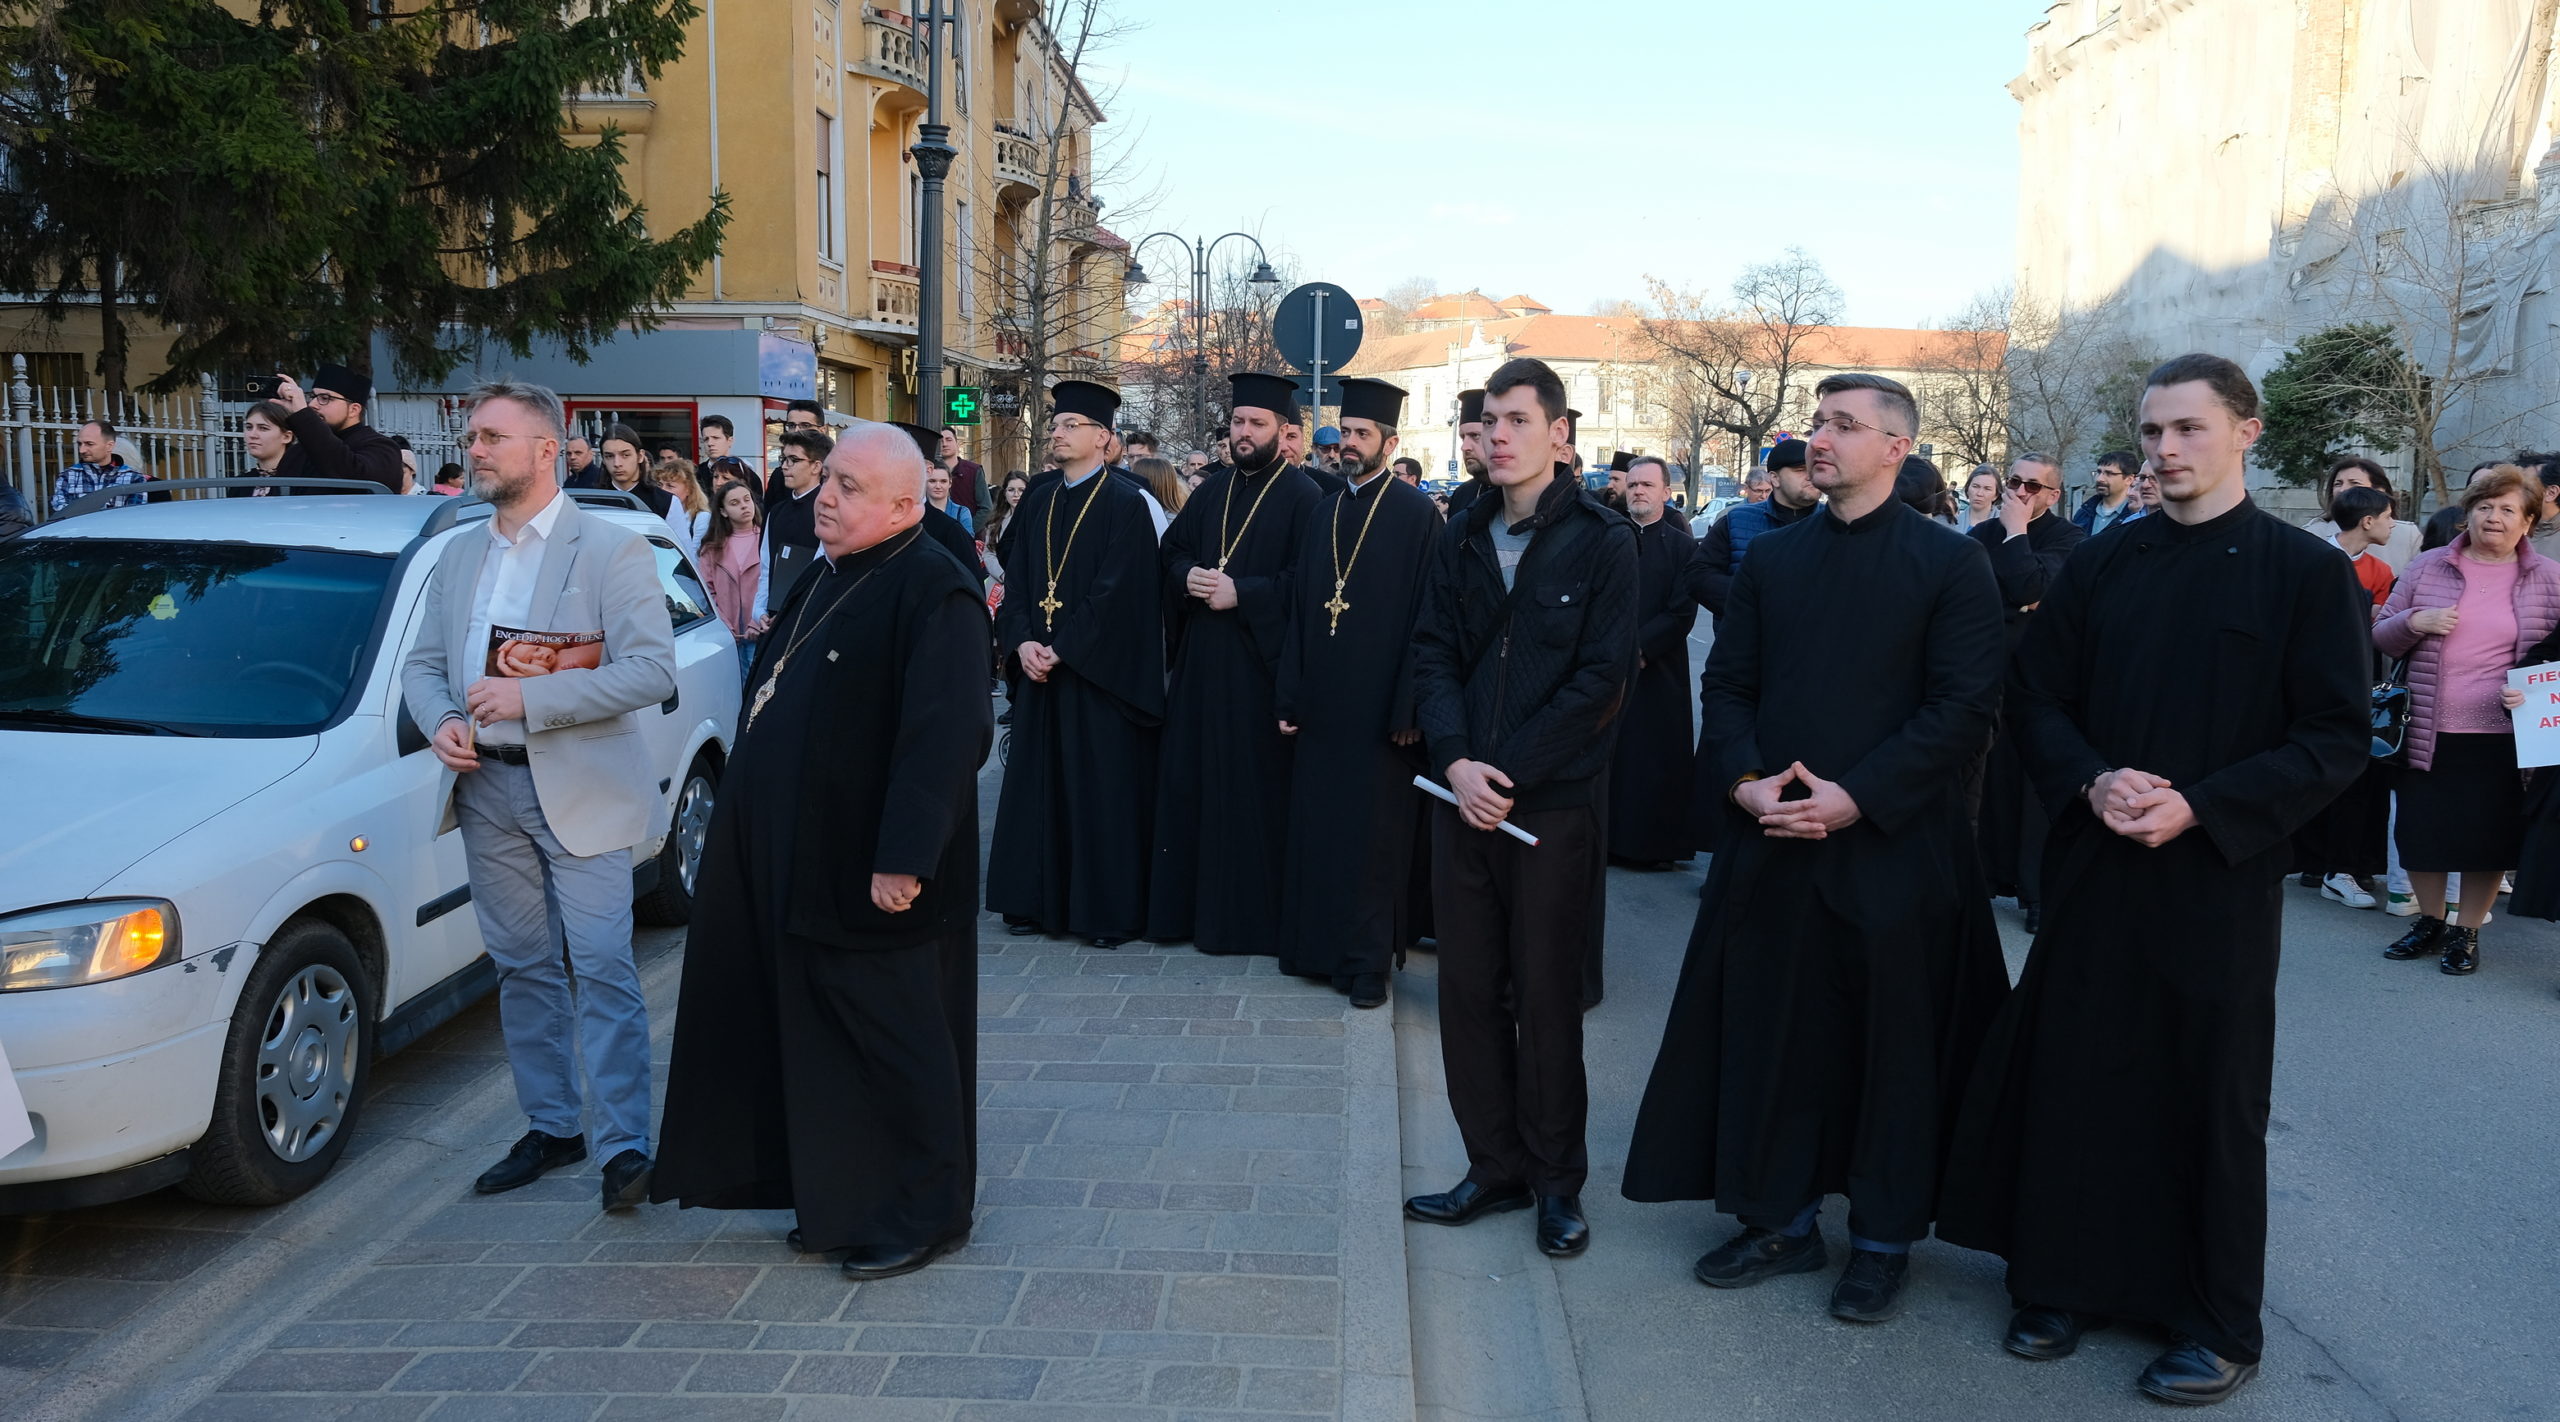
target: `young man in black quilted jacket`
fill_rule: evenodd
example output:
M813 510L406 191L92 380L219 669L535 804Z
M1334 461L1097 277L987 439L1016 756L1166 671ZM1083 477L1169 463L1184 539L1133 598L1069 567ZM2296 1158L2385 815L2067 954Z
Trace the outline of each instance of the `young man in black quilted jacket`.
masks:
M1413 651L1417 719L1432 762L1460 803L1434 807L1432 885L1439 954L1441 1031L1448 1094L1471 1160L1466 1179L1450 1191L1407 1200L1408 1218L1451 1225L1536 1203L1538 1245L1551 1256L1579 1255L1589 1240L1578 1197L1586 1176L1587 1091L1582 1053L1582 975L1595 924L1590 895L1606 846L1601 801L1616 724L1636 661L1636 558L1633 525L1585 492L1569 472L1569 421L1562 382L1542 361L1510 360L1486 384L1482 414L1490 490L1443 531L1425 582ZM1538 838L1534 848L1500 831L1505 822Z

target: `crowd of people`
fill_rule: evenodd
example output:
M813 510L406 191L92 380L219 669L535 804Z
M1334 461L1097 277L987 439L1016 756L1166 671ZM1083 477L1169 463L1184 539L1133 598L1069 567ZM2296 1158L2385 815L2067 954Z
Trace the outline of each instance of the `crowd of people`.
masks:
M2518 769L2507 672L2560 657L2560 563L2536 549L2560 463L2531 455L2476 470L2439 545L2412 551L2383 469L2343 457L2310 530L2262 513L2244 487L2258 396L2236 364L2196 354L2151 371L2140 401L2141 451L2102 456L2097 491L2068 517L2059 461L2032 451L1955 489L1911 458L1919 412L1907 388L1874 374L1826 377L1804 437L1775 446L1738 505L1701 531L1675 515L1662 460L1621 455L1601 491L1578 478L1563 384L1542 361L1513 359L1460 401L1465 483L1435 499L1397 449L1403 390L1348 378L1333 439L1310 455L1289 381L1239 372L1219 447L1171 459L1092 382L1055 386L1044 471L990 479L945 429L860 422L839 434L796 407L767 478L725 451L654 464L622 426L580 452L547 390L499 385L474 394L468 485L496 517L442 555L425 622L557 617L606 627L604 666L515 682L424 641L403 668L409 698L450 767L529 1132L479 1187L506 1191L585 1154L572 1051L600 1101L607 1209L656 1201L797 1211L793 1243L869 1280L919 1270L967 1241L975 1196L975 942L982 908L1009 934L1259 955L1375 1009L1408 950L1437 951L1442 1059L1468 1172L1402 1204L1409 1220L1455 1226L1522 1209L1552 1257L1589 1248L1583 1013L1605 997L1606 869L1712 857L1620 1187L1632 1201L1711 1200L1737 1227L1692 1265L1702 1284L1729 1289L1827 1266L1822 1201L1846 1195L1848 1255L1829 1312L1876 1324L1904 1309L1913 1243L1932 1235L2009 1261L2009 1352L2054 1360L2112 1319L2171 1335L2137 1385L2171 1403L2219 1402L2258 1369L2276 968L2285 881L2298 871L2350 906L2378 872L2419 921L2386 952L2466 975L2509 870L2513 913L2560 918L2559 807ZM569 476L635 492L677 528L741 648L742 717L696 886L661 1143L648 1146L645 1008L629 990L629 915L598 888L641 832L614 796L583 793L565 739L663 698L666 648L615 600L659 604L636 535L577 517L551 461L566 452ZM524 608L526 555L567 539L592 608ZM990 668L1011 730L988 853L980 858L976 780L997 729ZM1992 900L2015 896L2035 933L2023 976L2010 984ZM1702 606L1716 631L1692 698L1688 638Z

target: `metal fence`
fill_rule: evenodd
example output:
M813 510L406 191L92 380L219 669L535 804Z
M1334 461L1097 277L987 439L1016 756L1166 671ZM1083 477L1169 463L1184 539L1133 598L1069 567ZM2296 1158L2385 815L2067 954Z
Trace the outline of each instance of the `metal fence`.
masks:
M197 389L158 396L107 393L93 388L31 385L24 355L12 355L5 410L0 412L0 476L23 492L42 518L47 510L58 473L78 459L75 442L79 428L92 420L104 420L116 428L126 461L159 480L244 476L255 468L242 440L241 420L254 401L225 399L213 374L200 375ZM415 455L422 486L443 462L462 462L462 419L447 402L425 407L406 402L368 413L367 424L382 434L406 436ZM211 491L181 491L170 497L197 497Z

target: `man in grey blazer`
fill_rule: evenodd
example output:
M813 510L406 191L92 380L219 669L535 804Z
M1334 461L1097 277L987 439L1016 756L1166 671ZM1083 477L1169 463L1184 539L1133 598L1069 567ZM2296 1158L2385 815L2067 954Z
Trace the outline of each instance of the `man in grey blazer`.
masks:
M441 762L457 773L449 816L462 832L473 902L487 950L499 967L501 1021L520 1103L532 1128L475 1186L481 1194L511 1190L587 1156L579 1068L593 1089L605 1210L632 1208L649 1193L650 1048L645 1004L633 959L630 848L648 834L659 802L642 747L639 714L674 694L672 629L650 549L640 534L582 512L560 488L555 468L566 427L559 397L542 386L496 381L471 391L468 439L471 491L494 506L487 525L469 525L443 548L429 581L419 638L401 669L406 704ZM567 942L565 962L550 925L555 917Z

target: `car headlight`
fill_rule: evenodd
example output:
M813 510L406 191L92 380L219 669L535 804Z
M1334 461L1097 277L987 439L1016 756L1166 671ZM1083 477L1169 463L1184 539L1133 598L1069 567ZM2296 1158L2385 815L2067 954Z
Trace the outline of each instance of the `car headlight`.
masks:
M163 900L127 899L61 905L0 918L0 992L65 987L121 978L179 960L180 932L174 905Z

